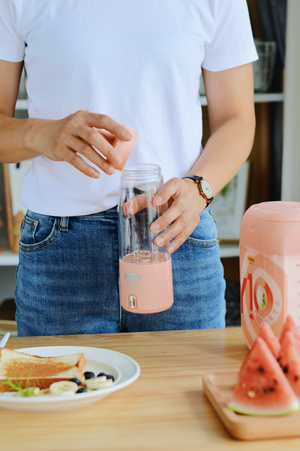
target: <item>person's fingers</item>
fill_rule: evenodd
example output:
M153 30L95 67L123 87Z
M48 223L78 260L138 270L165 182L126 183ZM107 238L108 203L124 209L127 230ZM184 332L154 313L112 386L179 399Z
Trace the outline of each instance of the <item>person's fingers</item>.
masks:
M132 135L128 130L108 116L84 111L79 111L61 120L53 121L50 133L46 139L46 145L50 145L43 153L49 158L58 161L65 161L72 165L78 170L91 177L98 178L101 170L110 175L115 172L114 165L121 165L124 161L112 144L112 140L107 138L104 133L99 133L98 128L107 129L106 134L127 141L131 139ZM89 165L90 161L94 165ZM99 168L99 171L95 168Z
M88 126L106 130L108 131L118 138L127 141L131 141L132 137L131 133L122 125L117 122L108 115L93 113L88 111L84 112L86 117L86 122Z
M122 207L123 209L123 213L127 215L133 215L137 213L148 206L152 205L151 204L149 197L147 194L144 194L136 196L129 201L124 203Z
M199 214L205 205L204 200L200 198L198 191L194 189L194 185L187 184L183 179L175 178L168 181L164 186L157 194L153 201L154 205L158 206L167 203L170 205L166 212L151 224L151 231L156 234L160 234L155 239L155 244L160 247L168 243L167 252L172 253L182 245L190 235L198 224L200 219Z

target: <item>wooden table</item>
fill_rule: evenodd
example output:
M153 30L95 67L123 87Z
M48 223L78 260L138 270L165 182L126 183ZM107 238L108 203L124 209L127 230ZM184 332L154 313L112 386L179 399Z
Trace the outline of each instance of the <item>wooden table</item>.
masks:
M246 450L265 451L300 450L300 438L259 441L240 441L232 438L222 424L202 390L202 374L210 372L238 369L247 351L240 328L230 328L222 330L211 330L137 333L101 335L11 338L6 346L12 349L36 346L54 346L75 345L104 348L121 352L135 359L141 367L141 374L138 380L131 385L90 406L75 410L62 412L19 412L0 409L0 449L4 451L37 451L92 450L133 451L162 450L169 451L212 450L223 451Z

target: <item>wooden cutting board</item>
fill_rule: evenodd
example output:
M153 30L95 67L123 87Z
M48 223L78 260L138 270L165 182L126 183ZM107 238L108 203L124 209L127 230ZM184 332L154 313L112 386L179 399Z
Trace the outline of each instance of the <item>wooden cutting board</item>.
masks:
M209 373L203 376L203 386L204 392L229 433L234 437L241 440L256 440L282 438L295 437L300 437L300 410L291 414L282 416L272 417L253 416L238 414L227 407L232 394L233 386L237 376L237 372L221 372L219 373Z

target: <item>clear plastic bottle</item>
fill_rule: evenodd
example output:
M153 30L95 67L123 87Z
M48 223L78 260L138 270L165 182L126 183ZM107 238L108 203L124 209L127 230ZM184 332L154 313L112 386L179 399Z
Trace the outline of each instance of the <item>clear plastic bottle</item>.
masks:
M152 202L154 196L163 185L163 179L160 166L152 164L129 165L122 171L119 201L119 242L120 290L121 304L126 310L136 313L153 313L168 309L173 303L172 261L171 257L166 251L167 244L159 248L153 243L157 235L151 232L150 227L153 222L167 210L167 204L159 207L154 206Z

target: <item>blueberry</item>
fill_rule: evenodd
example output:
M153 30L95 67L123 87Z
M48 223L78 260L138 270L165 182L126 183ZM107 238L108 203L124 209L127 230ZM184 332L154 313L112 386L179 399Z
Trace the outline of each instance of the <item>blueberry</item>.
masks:
M95 374L94 373L90 371L87 371L84 373L85 379L90 379L95 378Z
M70 381L75 382L78 386L82 383L81 382L78 378L74 377L75 378L70 379Z
M87 392L87 389L83 387L79 388L76 392L76 394L84 393Z
M99 377L106 376L106 373L102 372L101 372L96 376Z
M106 375L107 380L108 379L111 379L113 382L115 379L113 375Z

